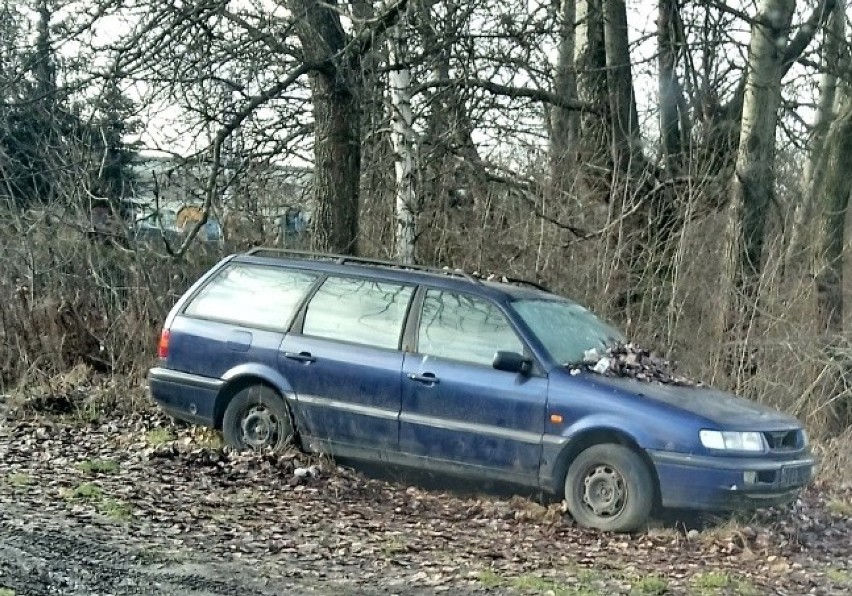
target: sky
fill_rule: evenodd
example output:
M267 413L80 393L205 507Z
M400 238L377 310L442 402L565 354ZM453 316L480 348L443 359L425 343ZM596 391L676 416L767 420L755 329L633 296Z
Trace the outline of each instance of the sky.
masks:
M633 74L638 106L645 136L651 141L657 137L656 115L655 110L657 89L655 56L656 48L655 34L658 3L645 0L628 0L629 31L635 64ZM212 136L212 129L198 133L198 127L191 127L184 123L184 112L179 106L160 100L153 103L143 114L145 125L139 137L144 146L184 155L193 153L209 143ZM505 136L498 136L485 127L475 132L474 140L500 158L512 160L519 147L541 145L544 124L536 114L517 114L516 127L534 132L525 139L521 132L507 144ZM135 19L125 12L121 16L110 15L101 19L94 28L93 43L104 48L131 31ZM258 10L273 11L285 16L280 4L267 0L242 0L230 3L231 7L254 7ZM152 91L145 84L138 82L124 89L130 97L137 101L145 101ZM77 40L61 44L60 52L70 58L78 53L82 46ZM729 31L734 40L747 44L749 36L748 27L743 24L741 29ZM753 15L756 11L754 2L735 1L730 3L735 8ZM86 3L82 0L65 5L64 11L79 14ZM802 81L795 92L804 100L808 100L808 81ZM543 48L552 65L556 60L556 47ZM808 8L809 3L799 2L799 21ZM521 74L512 82L517 85L529 84ZM812 111L805 109L802 115L805 120L813 119ZM794 80L801 75L802 69L790 73L789 79ZM304 158L296 158L294 165L307 165ZM540 2L528 0L532 11ZM106 61L101 59L100 66L106 65Z

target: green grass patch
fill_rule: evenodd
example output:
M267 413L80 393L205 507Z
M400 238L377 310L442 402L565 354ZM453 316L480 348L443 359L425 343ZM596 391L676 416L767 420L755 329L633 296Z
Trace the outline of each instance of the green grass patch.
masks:
M112 498L104 498L97 504L96 508L100 514L105 516L114 521L126 521L130 519L131 515L131 510L129 506L121 500Z
M731 577L727 573L718 571L709 571L711 572L700 573L692 578L692 585L699 593L704 594L711 593L729 587L732 583Z
M119 470L119 464L113 460L105 459L93 459L82 462L78 464L78 468L85 473L116 474Z
M175 438L171 431L165 428L160 427L148 431L145 436L146 442L153 446L159 446L174 440Z
M631 594L653 596L666 594L669 590L668 582L665 580L657 576L646 576L633 583L631 591Z
M733 586L734 593L740 596L760 596L760 591L756 587L749 582L745 580L739 579L735 579Z
M70 500L89 501L100 501L104 497L103 490L98 486L89 482L85 482L78 485L73 489L65 493L65 497Z
M485 589L510 588L514 591L526 594L553 594L557 596L599 596L602 592L591 583L603 579L600 573L593 570L585 569L572 570L571 579L563 582L529 573L514 577L507 577L490 568L483 568L478 571L477 578L480 585ZM641 594L661 594L665 592L641 592Z
M832 567L826 571L826 575L829 581L842 587L852 587L852 570L841 569Z
M382 543L380 550L385 558L392 558L397 555L407 551L407 547L406 543L401 537L390 537Z
M593 587L582 584L586 582L575 585L567 585L561 584L553 579L545 578L532 574L525 574L510 579L508 583L514 589L521 592L539 594L551 593L557 596L597 596L600 592Z
M86 503L94 507L98 513L114 521L125 521L130 519L131 515L131 507L122 500L106 496L102 488L92 483L85 482L78 485L73 489L63 491L64 498L71 502Z
M0 596L16 596L16 594L14 590L7 588L0 588Z
M135 555L135 559L140 562L146 564L177 563L182 563L189 560L188 556L183 552L167 550L161 547L150 547L139 550Z
M832 499L827 505L828 510L833 514L846 517L852 517L852 502L838 499Z
M33 479L31 475L24 473L11 473L6 476L6 483L12 486L22 488L33 484Z
M711 571L698 574L692 578L691 584L695 593L701 595L722 594L735 594L739 596L756 596L761 593L756 587L746 580L734 577L725 572L719 571Z
M479 571L477 579L484 588L491 589L503 586L506 582L506 580L492 569L487 568Z

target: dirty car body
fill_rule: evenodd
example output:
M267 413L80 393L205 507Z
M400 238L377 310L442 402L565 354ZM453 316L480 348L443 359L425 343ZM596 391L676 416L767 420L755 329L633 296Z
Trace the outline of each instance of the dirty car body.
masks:
M464 476L508 481L565 495L572 513L584 525L615 530L631 530L643 524L653 506L722 510L788 502L812 478L814 465L802 425L790 416L719 391L604 376L570 366L579 353L618 340L618 332L575 303L538 287L477 279L469 275L355 259L258 250L224 259L193 285L175 305L165 323L159 349L160 362L148 374L151 397L173 417L222 430L227 440L240 447L280 447L293 438L305 450L403 465Z

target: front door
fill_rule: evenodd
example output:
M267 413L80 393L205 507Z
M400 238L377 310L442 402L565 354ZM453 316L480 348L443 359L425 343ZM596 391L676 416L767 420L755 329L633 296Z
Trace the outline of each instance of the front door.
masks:
M466 464L501 472L506 479L529 483L537 483L546 406L547 378L534 373L527 375L496 370L491 366L496 351L525 352L524 346L503 312L493 303L478 297L438 290L428 290L425 294L419 319L416 354L406 354L403 366L402 409L400 419L400 451L452 463Z
M296 393L295 413L297 426L309 446L343 454L348 446L377 451L395 450L398 443L398 420L400 408L402 353L399 348L403 324L413 291L413 287L355 278L328 277L310 300L304 315L280 346L279 365Z

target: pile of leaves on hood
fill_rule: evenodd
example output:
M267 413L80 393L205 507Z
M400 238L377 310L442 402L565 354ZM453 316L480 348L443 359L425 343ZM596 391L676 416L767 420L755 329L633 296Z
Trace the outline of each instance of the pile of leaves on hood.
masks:
M572 374L577 374L583 370L587 370L607 376L618 377L625 377L647 382L655 382L680 386L701 386L702 384L679 374L674 371L672 363L649 350L632 343L620 344L601 350L593 348L584 352L584 360L581 365L572 367Z

